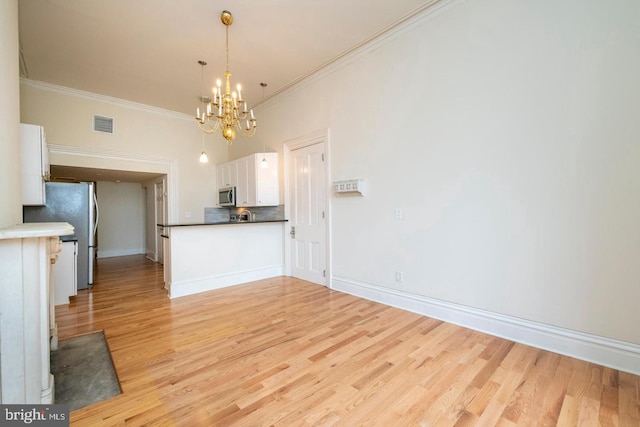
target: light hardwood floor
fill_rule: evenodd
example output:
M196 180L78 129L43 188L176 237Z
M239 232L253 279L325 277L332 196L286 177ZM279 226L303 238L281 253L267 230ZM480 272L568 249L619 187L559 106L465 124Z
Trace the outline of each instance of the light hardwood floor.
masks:
M265 280L169 301L162 284L162 267L139 256L100 259L94 289L80 292L72 304L56 308L60 339L104 329L123 392L115 398L72 412L71 426L151 425L182 426L515 426L576 425L593 426L640 426L640 377L501 339L286 277Z

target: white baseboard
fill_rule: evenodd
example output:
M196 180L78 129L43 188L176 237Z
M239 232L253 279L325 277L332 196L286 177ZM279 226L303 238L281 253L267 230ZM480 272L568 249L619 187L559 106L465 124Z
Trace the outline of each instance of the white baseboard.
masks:
M268 278L282 276L283 274L283 265L275 265L257 269L207 277L189 281L171 283L166 286L169 291L169 297L174 298L222 288Z
M562 328L487 311L444 301L355 281L348 278L332 277L332 289L423 315L524 344L635 374L640 376L640 345Z
M54 376L49 373L48 378L48 383L47 388L41 390L41 396L40 394L41 399L40 404L53 404L54 400L55 392L55 385Z
M105 250L98 248L98 258L105 258L123 256L143 254L146 254L146 250L143 248L133 248L121 249Z

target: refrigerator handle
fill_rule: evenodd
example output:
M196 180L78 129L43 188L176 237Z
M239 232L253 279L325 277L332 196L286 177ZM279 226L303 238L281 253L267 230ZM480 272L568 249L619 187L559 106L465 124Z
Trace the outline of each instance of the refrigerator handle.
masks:
M95 237L95 233L96 235L99 219L99 211L97 199L97 198L94 192L93 194L94 204L95 208L96 216L94 224L94 229L93 231Z

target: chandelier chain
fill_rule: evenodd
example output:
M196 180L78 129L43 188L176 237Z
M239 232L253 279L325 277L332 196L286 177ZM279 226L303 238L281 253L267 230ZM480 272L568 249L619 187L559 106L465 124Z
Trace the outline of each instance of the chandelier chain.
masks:
M229 43L228 38L229 26L227 25L225 26L226 34L226 38L225 36L226 44L225 42L226 48L226 71L228 74L229 70Z

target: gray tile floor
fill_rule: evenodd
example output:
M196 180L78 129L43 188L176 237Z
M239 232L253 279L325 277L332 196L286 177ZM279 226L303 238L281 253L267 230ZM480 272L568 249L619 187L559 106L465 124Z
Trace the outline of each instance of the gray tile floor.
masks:
M66 339L60 340L58 350L51 352L51 371L54 376L55 388L55 404L68 404L70 411L84 407L108 398L118 395L121 391L108 348L103 332L101 331Z

